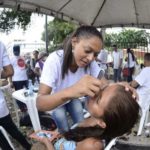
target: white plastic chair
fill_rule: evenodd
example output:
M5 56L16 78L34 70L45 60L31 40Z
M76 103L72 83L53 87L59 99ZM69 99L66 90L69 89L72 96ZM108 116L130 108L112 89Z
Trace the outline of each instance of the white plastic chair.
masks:
M137 134L138 136L142 134L142 132L144 125L146 125L148 122L149 111L150 105L150 90L148 91L144 94L140 94L139 97L139 104L141 108L141 112L142 110L141 115L138 131Z
M18 100L26 104L29 115L33 126L35 132L36 131L41 130L40 120L39 119L38 112L36 106L36 98L37 94L35 93L34 92L33 96L31 96L25 97L24 94L24 89L23 89L13 92L12 96L13 98ZM17 110L16 112L16 116L18 114ZM17 117L18 119L18 116Z
M13 150L15 150L15 149L6 131L2 126L0 126L0 130L6 139Z
M113 139L112 139L104 149L105 150L110 150L112 147L113 146L116 144L117 138L117 137Z

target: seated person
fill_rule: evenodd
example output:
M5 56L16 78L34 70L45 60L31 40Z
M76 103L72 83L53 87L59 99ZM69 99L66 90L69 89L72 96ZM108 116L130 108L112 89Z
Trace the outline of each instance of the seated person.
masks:
M144 56L144 66L145 66L141 71L135 78L135 80L133 80L130 84L131 86L137 89L137 93L139 94L139 103L140 105L144 102L140 101L141 98L140 98L144 93L145 95L147 91L150 90L150 81L149 77L150 71L150 53L146 53Z
M90 111L91 116L90 118L86 120L77 127L66 132L60 135L59 136L58 140L52 141L51 142L51 138L36 138L41 141L45 144L45 148L41 148L41 150L61 150L59 149L68 150L88 150L101 150L103 149L103 145L102 140L105 139L110 138L114 138L122 135L127 132L133 127L136 122L138 118L139 110L139 106L135 99L133 98L131 90L127 91L126 91L124 86L120 84L112 84L108 85L108 84L101 89L98 95L93 98L89 99L87 102L87 106L89 113ZM38 144L38 149L35 144L32 148L32 150L38 150L39 146Z

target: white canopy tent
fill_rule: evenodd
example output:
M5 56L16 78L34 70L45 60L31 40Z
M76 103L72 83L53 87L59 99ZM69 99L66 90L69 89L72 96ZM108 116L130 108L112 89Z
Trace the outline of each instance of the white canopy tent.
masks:
M110 27L125 27L131 26L129 27L134 27L150 28L150 0L0 0L0 7L5 7L28 10L34 12L46 14L66 20L72 21L81 24L92 25L96 27L105 27L103 28Z

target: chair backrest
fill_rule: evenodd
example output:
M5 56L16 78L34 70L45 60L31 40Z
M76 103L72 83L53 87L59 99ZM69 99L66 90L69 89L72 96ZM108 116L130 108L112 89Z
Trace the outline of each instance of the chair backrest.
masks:
M103 149L106 150L111 150L112 147L116 144L117 138L117 137L113 139L106 145L107 146Z

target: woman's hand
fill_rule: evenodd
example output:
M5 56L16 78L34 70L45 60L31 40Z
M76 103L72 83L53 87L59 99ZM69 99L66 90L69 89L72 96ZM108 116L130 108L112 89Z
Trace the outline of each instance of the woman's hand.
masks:
M86 75L80 79L77 83L70 87L70 89L69 89L72 94L73 94L75 98L78 98L84 96L88 96L93 97L99 92L100 88L102 85L101 81L100 80L93 77L89 75Z
M124 86L126 91L129 91L129 89L132 93L132 97L137 100L139 99L137 98L139 98L137 93L135 89L134 88L130 86L128 82L120 82L117 84L120 84Z

